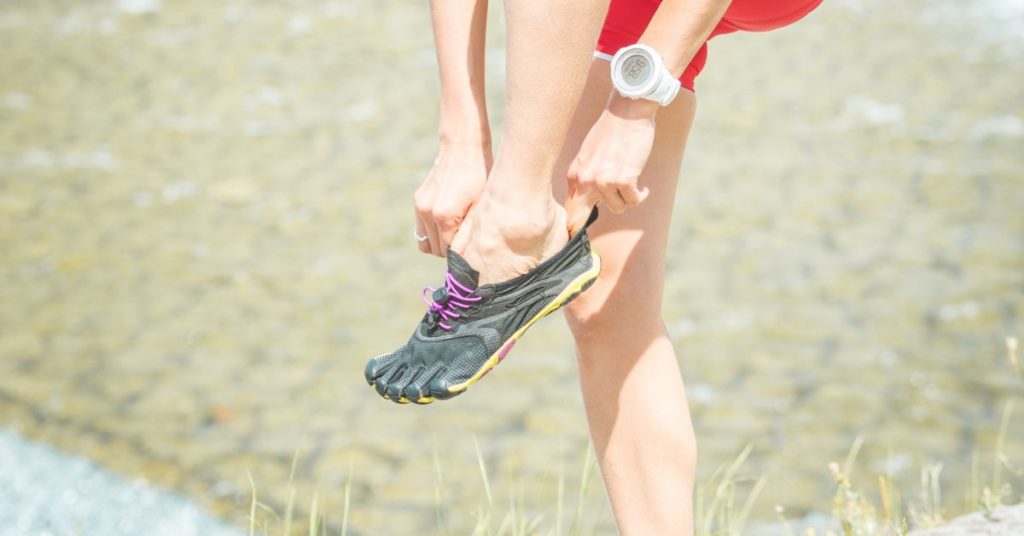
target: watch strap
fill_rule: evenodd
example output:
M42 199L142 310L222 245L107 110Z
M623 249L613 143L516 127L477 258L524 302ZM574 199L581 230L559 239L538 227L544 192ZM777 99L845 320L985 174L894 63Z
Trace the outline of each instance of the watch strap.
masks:
M640 98L656 102L662 106L666 106L672 102L677 95L681 86L681 82L675 78L665 65L661 55L652 47L640 43L621 48L612 59L612 78L613 84L619 93L629 98L636 99ZM619 87L617 79L619 74L616 69L621 68L617 60L635 49L640 49L648 56L654 70L654 75L656 82L646 94L637 95L625 93L623 89Z
M681 82L675 78L663 63L660 63L661 76L657 85L647 98L657 102L662 106L666 106L672 102L678 94L681 86Z

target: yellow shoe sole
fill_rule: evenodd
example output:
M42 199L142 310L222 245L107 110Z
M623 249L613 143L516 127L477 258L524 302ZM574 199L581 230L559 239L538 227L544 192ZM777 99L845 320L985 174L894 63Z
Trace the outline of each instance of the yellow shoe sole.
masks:
M502 361L516 343L534 323L568 303L595 282L601 270L601 259L591 244L591 253L592 267L572 281L563 291L512 335L485 363L479 371L466 381L451 387L449 390L453 395L465 391L471 385L479 380ZM414 401L418 404L428 404L435 401L436 397L422 397ZM403 403L410 403L409 399L402 397L396 402Z

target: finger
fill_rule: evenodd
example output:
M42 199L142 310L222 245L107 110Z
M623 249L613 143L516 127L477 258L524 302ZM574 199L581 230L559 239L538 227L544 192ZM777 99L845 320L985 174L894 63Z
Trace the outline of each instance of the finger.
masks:
M570 189L578 182L579 178L579 167L578 160L573 160L567 172L566 177L568 181Z
M569 237L579 233L590 217L590 213L601 198L601 194L594 186L593 177L589 174L584 178L581 164L579 160L573 160L565 177L568 184L568 188L565 194L565 217L569 232Z
M439 255L437 245L437 226L433 218L432 213L429 209L423 210L418 208L417 212L418 216L418 223L421 227L417 232L422 236L427 236L426 240L420 242L420 250L434 255Z
M416 218L416 234L421 237L426 235L428 240L418 240L417 248L424 253L432 253L429 238L429 230L432 226L432 215L433 197L430 190L421 186L413 197L414 211Z
M435 231L438 237L438 243L439 251L438 255L442 257L446 257L448 248L450 247L450 238L444 227L439 224Z
M598 201L601 195L595 190L582 190L576 181L569 181L567 194L564 206L567 217L567 224L570 236L575 235L585 224L591 213L593 207Z
M436 223L432 220L427 223L425 231L428 238L427 242L430 244L430 253L437 256L442 256Z
M424 223L419 215L417 215L415 228L417 237L422 237L427 236ZM417 246L420 251L426 253L430 253L429 237L427 240L420 240L416 238L417 242Z
M620 195L628 207L632 208L637 206L644 201L649 194L649 190L646 188L642 190L638 189L635 183L617 189Z
M627 208L626 202L620 194L617 186L607 183L598 185L601 195L601 200L609 210L615 214L622 214Z
M442 248L442 254L445 254L458 230L460 225L464 218L464 215L460 216L455 215L454 211L445 211L435 215L435 220L437 223L437 231L440 244Z

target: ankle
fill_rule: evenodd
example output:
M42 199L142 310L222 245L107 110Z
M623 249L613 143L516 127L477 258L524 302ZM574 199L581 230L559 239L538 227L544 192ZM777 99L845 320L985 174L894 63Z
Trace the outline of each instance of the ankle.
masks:
M496 159L487 180L485 192L493 198L515 206L529 209L539 207L553 201L551 174L540 174L530 169L519 169L508 166L504 166Z
M526 201L519 199L510 199L492 194L485 194L481 199L479 208L489 221L493 222L498 235L505 243L506 248L518 249L522 246L531 248L539 242L548 240L560 226L564 227L565 218L564 209L554 201L553 197L549 196L545 199L530 199Z

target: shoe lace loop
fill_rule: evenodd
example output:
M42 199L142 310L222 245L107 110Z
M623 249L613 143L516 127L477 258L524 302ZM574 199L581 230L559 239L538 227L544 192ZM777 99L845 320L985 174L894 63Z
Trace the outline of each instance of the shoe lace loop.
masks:
M441 288L425 287L422 292L423 301L428 304L428 312L442 329L450 332L453 328L449 321L460 318L461 314L457 311L467 309L474 303L482 299L482 297L472 295L473 290L458 282L449 271L446 275L445 286ZM431 297L426 297L429 292Z

